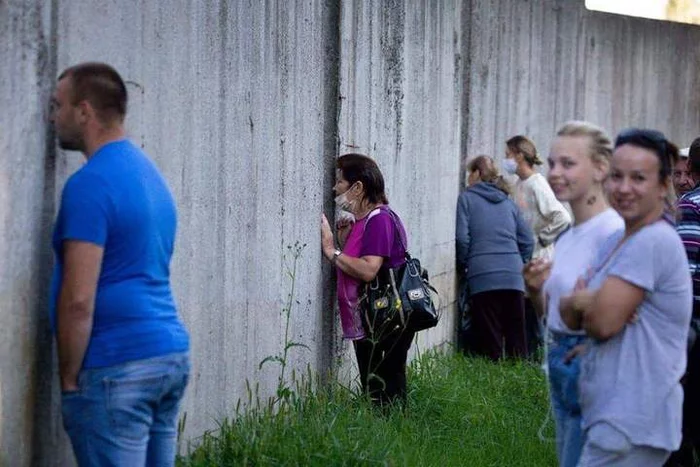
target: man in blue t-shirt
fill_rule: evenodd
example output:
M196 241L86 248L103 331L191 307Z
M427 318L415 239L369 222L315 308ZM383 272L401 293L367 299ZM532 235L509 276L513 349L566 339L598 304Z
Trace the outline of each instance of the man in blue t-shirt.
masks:
M107 465L175 465L178 408L189 376L189 336L178 316L170 285L170 266L176 231L176 208L169 188L156 167L139 148L126 139L123 123L126 112L127 92L123 80L112 67L99 63L83 63L67 69L60 75L52 100L51 118L61 149L81 151L88 161L65 184L53 236L56 262L51 292L50 318L57 340L64 426L71 440L78 463L82 466Z

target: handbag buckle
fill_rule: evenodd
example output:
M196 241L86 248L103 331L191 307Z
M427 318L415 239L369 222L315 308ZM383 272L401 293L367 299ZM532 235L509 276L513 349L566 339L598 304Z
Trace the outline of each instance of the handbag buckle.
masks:
M407 292L407 295L409 299L413 301L418 300L424 299L425 295L422 289L412 289Z
M387 298L388 297L382 297L380 298L375 300L374 303L374 308L379 309L387 308L389 306L389 302Z

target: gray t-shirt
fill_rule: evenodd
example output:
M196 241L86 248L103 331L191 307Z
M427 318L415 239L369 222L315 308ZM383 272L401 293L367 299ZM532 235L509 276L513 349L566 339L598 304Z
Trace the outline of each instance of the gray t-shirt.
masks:
M624 235L624 231L615 232L602 246L594 267L595 272L587 286L593 290L599 289L607 277L614 276L645 290L645 299L637 309L638 321L628 324L615 336L605 341L592 340L590 347L582 358L579 386L584 430L601 421L611 424L628 436L632 444L674 450L680 446L683 392L679 382L684 373L686 365L686 345L692 306L692 287L685 250L675 229L665 221L659 221L644 228L627 239L607 263L602 264Z

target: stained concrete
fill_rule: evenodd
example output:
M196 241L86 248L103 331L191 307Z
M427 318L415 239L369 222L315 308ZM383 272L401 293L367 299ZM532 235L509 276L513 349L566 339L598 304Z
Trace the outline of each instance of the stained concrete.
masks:
M409 250L423 261L439 291L443 318L437 328L419 334L412 350L414 354L454 340L454 239L455 205L459 189L461 73L461 30L460 17L461 1L409 1L393 0L378 2L342 2L341 18L340 115L339 121L340 153L357 152L367 154L376 159L385 177L390 203L403 219L409 235Z
M51 222L63 182L82 162L81 155L56 151L47 121L47 102L58 71L82 60L109 61L124 75L131 97L127 126L130 136L154 158L173 189L179 209L179 231L173 267L173 289L192 336L193 375L182 413L187 415L184 439L190 439L215 426L215 420L232 414L238 399L247 400L246 380L265 398L274 390L279 369L259 362L281 350L286 325L281 313L291 286L284 267L289 245L306 244L298 266L289 336L310 349L293 349L290 368L352 378L352 358L339 337L331 269L320 259L319 212L332 213L333 162L339 153L364 152L376 158L385 174L390 201L408 226L411 251L423 260L439 290L445 318L439 328L420 335L417 350L452 342L454 315L454 209L460 183L460 167L466 156L481 152L499 155L506 137L518 132L532 135L544 153L555 128L568 118L588 118L614 131L626 124L658 126L683 145L698 129L700 106L696 81L698 28L587 12L577 2L480 0L241 2L176 0L164 5L147 0L117 2L0 0L0 44L0 98L0 383L0 465L67 465L71 456L60 423L53 348L46 321Z
M571 119L589 120L603 127L613 136L621 129L632 126L650 127L664 131L668 137L684 148L700 133L700 49L700 30L697 26L621 16L585 10L584 2L561 0L525 1L496 0L470 0L463 14L464 52L467 63L465 81L463 144L464 156L471 157L483 153L503 157L506 139L518 133L532 137L546 160L553 133L564 122Z

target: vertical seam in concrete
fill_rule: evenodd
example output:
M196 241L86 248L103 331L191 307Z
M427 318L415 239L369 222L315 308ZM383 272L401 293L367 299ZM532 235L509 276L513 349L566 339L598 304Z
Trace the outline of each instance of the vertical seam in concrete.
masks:
M221 294L224 304L223 323L218 327L219 333L220 355L226 355L225 347L228 343L224 333L229 329L227 321L228 313L226 307L227 264L228 253L226 248L227 244L227 219L228 215L226 178L227 166L227 142L226 138L228 118L227 107L227 89L226 80L227 74L228 18L229 14L227 0L221 0L219 7L220 57L219 70L219 117L218 124L219 152L217 176L216 202L219 214L216 219L217 239L217 248L222 254L217 255L217 270L221 272L221 277L217 279L222 286ZM218 380L222 394L226 392L227 377L223 377Z
M461 17L462 43L461 49L462 53L462 99L461 113L462 112L460 133L461 139L461 147L458 189L460 191L465 187L467 154L469 143L470 119L470 108L471 88L472 56L471 52L472 40L472 35L471 18L474 0L464 0L462 7Z
M340 152L340 130L339 125L342 109L342 102L340 92L341 54L341 16L342 8L340 0L325 2L326 11L324 21L326 32L324 36L325 69L328 73L322 84L325 88L324 151L322 164L323 170L322 201L325 212L333 212L333 201L330 196L331 189L335 182L335 162ZM336 324L336 285L332 279L331 268L325 263L321 269L322 279L321 304L322 302L321 319L323 332L317 363L318 372L323 379L333 371L334 358L336 351L334 344L337 333ZM327 311L333 309L333 314Z
M35 400L33 417L31 465L45 465L51 462L60 462L56 432L60 427L51 423L58 419L44 412L56 407L52 402L53 338L49 327L47 311L47 297L37 299L37 322L35 338L36 349L33 375L34 395ZM35 276L40 285L39 290L48 290L51 273L49 266L52 258L49 234L58 196L56 182L56 149L53 125L47 124L45 128L45 146L43 172L44 182L43 190L42 231L48 233L40 239L41 244L35 248L36 256L34 263L36 267ZM57 71L58 9L59 0L52 0L49 4L50 13L49 20L49 36L45 37L43 24L40 28L37 81L39 85L42 104L48 103ZM47 117L47 105L43 105L42 116ZM41 19L44 7L37 7L41 9L37 13Z
M405 77L405 49L406 9L406 2L400 1L397 8L399 14L398 25L395 37L392 37L390 48L393 53L393 58L391 66L392 92L394 107L396 129L394 163L398 164L403 144L403 115L404 97L405 93L404 88L406 84Z
M561 71L563 57L562 52L562 47L560 34L561 20L561 8L557 8L555 15L555 23L554 27L555 31L554 62L555 63L554 70L554 84L555 88L554 95L554 110L553 114L554 118L553 125L556 127L559 121L563 116L558 114L559 110L560 95L562 91L560 80L561 80ZM569 119L568 115L566 118Z

